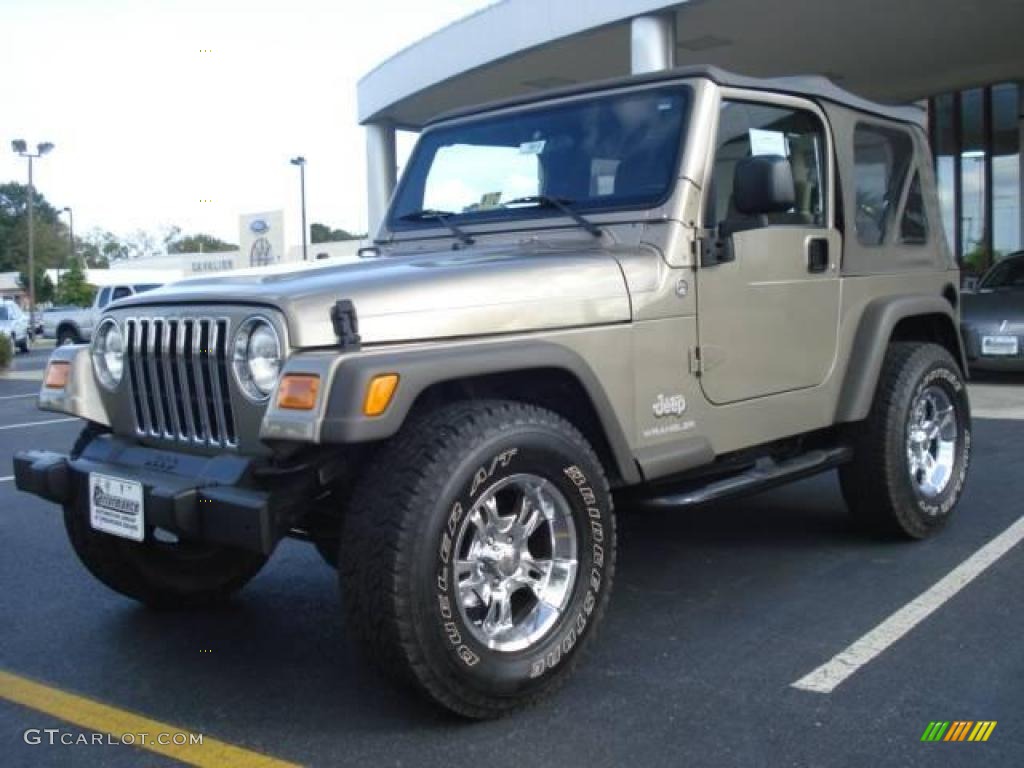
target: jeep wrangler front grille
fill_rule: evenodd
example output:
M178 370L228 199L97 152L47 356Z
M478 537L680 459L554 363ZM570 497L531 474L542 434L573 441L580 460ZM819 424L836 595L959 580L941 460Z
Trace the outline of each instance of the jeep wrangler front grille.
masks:
M126 340L125 363L130 381L136 428L140 435L191 442L211 446L236 447L237 443L236 427L230 400L227 354L229 322L224 318L199 317L195 318L131 318L126 320Z

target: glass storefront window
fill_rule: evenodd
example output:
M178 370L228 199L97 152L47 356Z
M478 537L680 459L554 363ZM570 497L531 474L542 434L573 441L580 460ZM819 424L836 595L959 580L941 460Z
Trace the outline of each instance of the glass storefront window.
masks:
M948 244L951 250L956 249L956 173L955 156L957 152L954 122L954 98L952 94L945 94L934 99L933 124L933 135L938 193L942 222Z
M1003 84L992 87L992 237L993 255L996 260L1022 247L1021 219L1021 189L1020 128L1018 115L1021 114L1019 90L1017 84Z
M961 93L961 182L960 186L961 202L961 255L964 270L976 274L984 272L991 263L991 256L986 246L986 159L984 89L975 89Z
M1004 256L1024 248L1024 217L1022 213L1022 132L1024 128L1024 89L1018 83L1003 83L986 87L935 96L930 101L930 135L934 156L942 225L950 246L959 259L965 286L973 285L982 272Z

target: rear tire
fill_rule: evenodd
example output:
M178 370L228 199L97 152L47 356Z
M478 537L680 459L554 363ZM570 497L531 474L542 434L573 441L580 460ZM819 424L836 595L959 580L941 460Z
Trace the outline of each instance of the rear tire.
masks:
M922 540L946 526L962 493L970 463L971 423L967 389L960 368L945 348L929 343L897 342L888 347L869 417L854 430L854 460L840 468L841 491L854 518L874 531Z
M56 343L57 347L66 345L79 343L79 336L73 329L67 328L63 328L58 331L56 339Z
M223 546L183 540L173 543L158 540L150 528L144 541L136 542L96 531L90 526L88 503L80 495L74 502L64 507L64 522L71 544L82 563L101 582L116 592L156 608L190 608L206 606L222 602L252 579L267 561L260 554ZM71 454L78 455L92 439L106 430L90 424L82 433Z
M594 451L574 427L555 413L519 403L489 401L450 404L410 423L383 448L356 489L345 520L341 557L342 589L352 628L380 666L456 714L479 719L499 716L547 697L567 678L603 616L612 585L615 553L615 524L607 479Z

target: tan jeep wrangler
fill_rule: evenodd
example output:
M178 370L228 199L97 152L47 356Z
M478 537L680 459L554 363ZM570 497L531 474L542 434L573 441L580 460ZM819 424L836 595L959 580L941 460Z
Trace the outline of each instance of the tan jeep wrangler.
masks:
M383 666L444 706L469 717L493 717L543 697L566 678L602 619L611 592L616 548L613 494L624 508L680 507L758 490L837 467L850 513L866 524L917 539L944 527L964 487L972 430L957 323L959 275L943 237L931 160L918 111L870 104L818 78L754 80L702 67L560 91L439 117L420 137L371 252L357 262L278 274L234 274L183 282L117 302L106 311L90 346L60 347L50 361L39 406L83 417L88 426L67 455L25 450L15 460L17 487L63 505L68 535L83 564L109 588L153 606L194 606L225 598L254 576L285 535L310 540L339 571L350 627Z

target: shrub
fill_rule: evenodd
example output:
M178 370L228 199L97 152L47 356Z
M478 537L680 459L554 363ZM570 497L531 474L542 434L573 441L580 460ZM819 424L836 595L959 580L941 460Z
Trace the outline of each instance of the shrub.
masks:
M14 353L14 348L11 338L5 333L0 333L0 370L4 370L9 367Z

